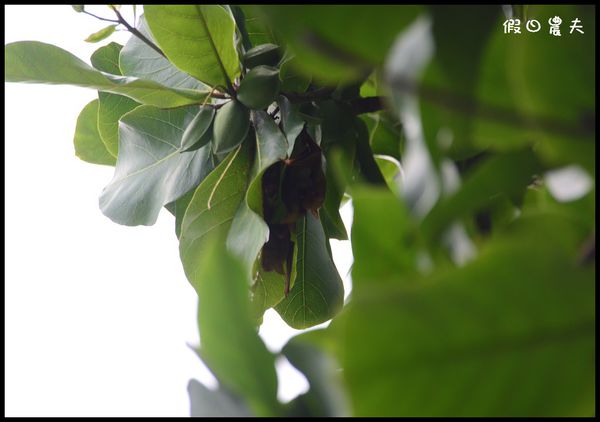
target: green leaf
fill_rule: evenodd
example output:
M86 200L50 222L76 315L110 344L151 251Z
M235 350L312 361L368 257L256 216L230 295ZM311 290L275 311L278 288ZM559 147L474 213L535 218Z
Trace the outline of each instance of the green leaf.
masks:
M297 57L298 69L322 82L333 84L358 80L362 77L369 74L372 67L383 63L387 52L396 37L419 13L421 9L415 6L341 5L269 5L261 8L271 24L289 44L291 50Z
M297 273L295 282L287 297L278 304L275 308L285 322L293 328L304 329L324 322L334 317L343 307L344 291L342 281L333 262L330 257L325 244L326 240L320 220L309 212L299 220L296 226L297 251L297 259L296 263Z
M35 41L22 41L5 45L5 82L19 82L75 85L124 95L143 104L153 105L157 107L177 107L202 102L208 93L194 90L169 88L155 82L126 77L110 75L97 71L76 57L59 47Z
M247 417L252 416L247 407L242 401L227 391L225 391L222 387L216 390L209 389L198 381L193 379L189 381L187 389L189 394L191 407L190 410L190 416L195 417Z
M266 348L255 329L250 307L248 292L249 280L240 262L227 251L222 238L218 236L211 237L202 254L197 255L197 262L190 264L185 257L183 261L188 271L193 267L191 281L198 293L198 320L201 342L200 355L224 387L245 398L248 405L258 416L274 416L278 414L280 405L277 400L277 378L275 370L275 358ZM199 189L191 205L192 210L198 195ZM184 235L190 234L189 227L184 229Z
M115 42L112 42L97 49L92 55L90 59L92 66L98 70L115 75L122 75L119 65L119 54L123 47L123 46Z
M239 101L251 109L258 110L268 107L275 99L279 92L280 84L278 73L278 69L268 66L259 65L255 67L248 72L242 81L239 88L237 96Z
M259 268L254 285L252 287L252 299L251 297L253 314L258 321L263 315L265 311L275 306L284 299L285 279L286 277L274 271L267 272Z
M94 164L115 165L116 159L107 150L100 137L97 124L98 114L98 100L93 100L84 107L77 120L74 139L75 154L81 159Z
M401 165L399 161L392 157L383 155L374 155L375 160L385 180L388 187L392 192L398 196L400 196L400 189L402 181L403 174Z
M118 129L119 119L125 114L141 104L125 96L104 92L99 92L98 127L101 138L109 152L116 157L118 156ZM120 75L119 62L119 56L122 46L113 42L95 51L91 57L91 63L97 69L103 72Z
M259 46L257 45L272 43L277 44L275 35L265 20L258 5L239 5L238 7L243 11L244 19L245 20L244 25L250 41L253 46Z
M177 68L169 60L136 36L132 36L125 45L121 51L119 61L119 65L123 75L136 77L157 82L165 86L173 88L194 89L203 91L208 89L206 85ZM149 29L144 14L139 19L138 29L140 33L153 42L156 42Z
M171 62L181 70L189 74L199 80L212 86L221 86L229 89L233 80L240 74L239 60L235 46L235 22L230 12L220 5L146 5L144 9L146 18L151 31L159 46Z
M302 334L291 339L282 349L282 353L294 367L300 371L307 379L310 385L310 391L298 397L288 405L292 408L290 416L323 417L349 417L349 402L346 396L340 375L339 366L333 358L304 339Z
M197 186L196 186L175 201L167 204L166 203L165 208L175 216L175 229L176 237L179 239L181 232L181 225L187 208L193 196Z
M380 284L374 274L355 275L352 281L369 289L353 290L353 300L338 327L343 340L338 349L356 416L550 416L592 416L595 411L595 291L594 268L577 266L575 258L577 247L587 233L577 223L558 214L538 213L518 221L507 234L496 239L472 261L461 268L435 272L428 276L404 280L403 273L394 269L398 254L388 257L388 277L397 279L395 283ZM370 259L378 255L355 255L356 265L368 266ZM381 237L390 232L380 232Z
M292 57L287 59L284 58L280 66L280 72L279 76L282 82L281 87L281 91L285 92L304 93L310 85L311 79L312 78L301 72L296 69L297 65L296 63L298 59Z
M367 126L369 133L369 143L374 154L387 155L401 161L401 154L404 148L405 139L401 129L401 125L382 112L359 116Z
M250 111L242 104L236 100L232 100L219 109L217 111L214 121L213 138L214 148L214 152L218 154L229 152L240 144L247 135L250 125L249 119Z
M533 181L534 175L539 173L541 166L535 155L528 150L509 153L492 158L482 164L470 174L456 193L439 201L422 222L422 232L426 238L431 238L440 234L443 229L455 219L467 215L471 212L477 211L485 206L489 206L506 195L512 197L522 195L526 187Z
M278 104L280 108L281 123L283 131L287 140L288 146L287 156L291 156L293 151L296 139L304 127L305 123L300 115L298 106L291 103L285 96L281 95L278 99Z
M243 63L247 68L251 69L257 66L264 65L274 67L272 66L277 66L281 58L280 46L270 43L258 45L246 51L243 57Z
M72 5L73 10L77 12L78 13L80 13L84 11L84 5Z
M352 191L354 214L352 229L352 245L354 260L352 271L353 283L353 291L360 291L363 287L363 280L370 279L387 282L393 274L398 280L400 275L416 273L417 265L417 255L418 245L415 238L416 230L408 210L402 201L387 189L355 186ZM368 285L363 289L369 289Z
M267 168L279 161L287 158L287 141L273 120L264 111L252 111L252 119L256 133L256 142L255 157L250 180L244 202L240 206L233 221L232 227L227 240L227 244L230 250L243 260L249 272L260 250L269 237L269 229L263 218L262 176Z
M198 269L198 263L207 247L209 237L217 237L225 243L233 218L244 197L246 190L248 175L250 170L248 142L245 142L229 154L198 186L187 208L181 225L180 246L180 255L187 277L195 288L196 279L195 275ZM249 276L247 272L244 277Z
M88 36L84 41L91 43L95 43L103 40L107 38L114 33L117 25L110 25Z
M141 106L121 117L119 128L120 149L114 176L109 185L105 187L100 197L100 207L104 214L119 224L132 225L153 225L162 206L177 199L199 183L212 169L209 146L190 153L180 154L183 131L196 115L197 107L188 107L171 110L163 110L150 106Z
M181 151L185 152L198 149L202 147L212 140L212 124L215 114L214 108L209 106L201 106L200 110L184 131L181 144Z

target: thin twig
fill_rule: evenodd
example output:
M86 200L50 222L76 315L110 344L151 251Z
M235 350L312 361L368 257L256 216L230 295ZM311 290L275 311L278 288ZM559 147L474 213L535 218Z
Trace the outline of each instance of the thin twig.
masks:
M117 22L122 24L134 35L149 46L162 56L166 58L166 57L162 50L135 28L133 27L127 22L116 8L111 8L117 16L118 20Z
M120 21L112 19L104 18L96 15L88 11L84 10L83 9L83 13L91 16L95 18L100 20L114 23L118 24L121 23Z

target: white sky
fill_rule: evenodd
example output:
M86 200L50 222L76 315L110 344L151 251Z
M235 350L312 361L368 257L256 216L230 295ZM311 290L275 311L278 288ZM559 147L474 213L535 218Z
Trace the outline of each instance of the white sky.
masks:
M153 227L128 227L115 224L102 214L98 206L98 195L112 177L113 167L88 164L75 157L72 141L77 117L82 108L97 96L94 90L65 86L34 85L5 83L5 199L6 257L5 288L5 416L189 416L189 402L186 387L190 377L214 385L214 380L186 344L198 343L196 319L196 294L186 279L179 258L173 217L164 210ZM75 13L69 5L55 6L5 6L5 42L36 40L57 45L88 62L92 52L111 41L126 43L128 33L120 33L98 44L84 43L85 37L106 25L92 17ZM296 331L289 328L271 310L260 331L269 348L276 352ZM285 362L278 365L281 399L288 400L307 388L306 381ZM335 242L334 255L342 277L347 274L351 260L349 242ZM102 6L90 6L90 10L107 17L111 14ZM345 219L351 218L351 209L346 206Z

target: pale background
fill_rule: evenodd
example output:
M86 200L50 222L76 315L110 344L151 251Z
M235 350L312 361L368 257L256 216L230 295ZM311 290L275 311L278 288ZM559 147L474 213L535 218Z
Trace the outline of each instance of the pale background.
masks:
M6 416L189 416L189 400L186 389L189 378L196 378L214 387L214 378L186 344L197 344L196 293L186 279L179 258L173 216L164 209L153 227L129 227L117 225L102 214L98 206L98 198L102 189L112 178L113 168L85 163L74 156L73 137L77 117L82 108L97 96L96 91L79 87L5 83L5 202L5 263L5 390ZM93 51L111 41L125 43L130 34L123 32L95 45L82 41L90 34L109 24L75 12L67 5L55 6L5 6L5 42L36 40L59 46L87 62ZM296 331L288 328L272 310L266 317L260 332L270 350L277 352ZM307 389L306 380L285 361L279 361L277 367L280 379L279 398L285 402ZM352 259L348 242L335 242L334 255L342 277L348 273ZM88 6L89 11L106 17L112 17L106 6ZM344 218L348 223L351 218L351 208L345 207ZM124 15L130 19L130 7L123 6Z

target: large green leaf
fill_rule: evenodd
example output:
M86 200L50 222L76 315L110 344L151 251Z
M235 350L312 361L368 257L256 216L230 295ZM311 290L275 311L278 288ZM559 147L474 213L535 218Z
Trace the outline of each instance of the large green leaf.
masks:
M75 131L74 140L75 154L82 160L95 164L111 165L115 166L116 158L110 154L103 143L98 130L98 100L93 100L85 106L78 117Z
M332 357L305 339L302 334L291 339L283 348L282 352L291 364L305 375L310 385L310 391L298 397L288 405L290 409L290 416L321 417L338 417L349 416L349 402L346 396L340 375L339 366Z
M120 150L113 179L100 195L100 207L104 214L119 224L132 225L153 225L162 206L175 200L187 192L204 178L212 168L209 145L192 152L180 153L181 141L184 130L197 113L198 108L193 106L171 110L163 110L150 106L141 106L121 117L119 126Z
M166 58L136 36L132 36L125 45L121 51L118 64L123 75L136 77L148 80L152 80L169 87L176 88L184 88L202 90L207 90L206 85L177 68ZM144 15L140 16L137 30L150 40L155 41L149 29Z
M175 66L199 80L212 86L230 87L230 83L240 74L239 60L235 46L235 22L233 17L227 9L219 5L146 5L144 9L147 22L156 41L167 57Z
M256 46L268 43L276 43L276 38L272 30L266 22L258 5L239 5L238 8L243 12L244 22L244 26L252 46Z
M592 416L595 411L595 272L593 266L583 267L577 264L577 249L586 235L585 227L567 217L538 212L521 218L504 237L499 237L463 268L433 273L429 276L405 280L395 268L395 257L388 257L389 277L396 277L397 283L382 284L368 274L353 281L370 288L353 291L353 300L339 326L344 340L338 349L356 416ZM368 265L369 255L355 256L356 264ZM396 236L388 231L379 231L380 236Z
M198 292L198 321L201 343L199 354L224 387L245 398L248 405L258 416L276 416L279 412L279 404L277 400L277 378L275 370L275 358L266 348L255 329L250 306L248 291L249 278L238 260L226 250L222 237L211 235L206 247L193 265L184 257L184 263L189 269L195 267L190 280ZM183 235L191 232L186 228Z
M170 88L155 82L128 77L110 75L96 70L67 51L55 46L36 41L21 41L5 45L5 82L19 82L75 85L124 95L143 104L147 104L165 108L172 107L177 107L189 104L201 103L209 92L186 89Z
M229 249L242 259L249 271L251 270L254 262L260 250L269 237L269 228L262 218L263 216L262 176L266 169L275 163L286 158L288 149L286 138L269 115L262 111L252 111L252 120L256 133L256 143L254 163L252 169L250 182L244 201L240 206L233 221L231 230L228 236L227 243Z
M427 237L433 237L440 234L445 227L455 219L465 216L506 197L519 197L533 180L534 176L540 172L541 167L534 153L529 150L525 150L501 155L490 159L482 164L469 175L459 190L450 196L440 200L422 222L422 232Z
M307 328L329 320L337 314L343 306L344 292L342 281L336 268L329 255L325 242L327 241L320 220L309 212L299 220L296 226L297 257L296 264L296 278L292 288L287 297L278 304L275 308L285 322L292 327L298 329Z
M104 92L99 92L98 125L98 129L103 142L110 153L117 158L118 154L118 123L120 118L125 114L141 104L125 96ZM104 72L119 75L121 74L119 66L119 56L122 46L113 42L96 50L91 57L91 63L97 69Z
M381 283L396 279L401 275L415 274L417 267L417 250L416 227L404 203L388 190L383 188L376 189L357 186L352 191L354 214L352 229L352 241L353 255L355 259L352 270L354 290L369 289L370 285L362 285L364 279L369 279L377 280Z
M180 244L180 255L188 280L195 286L199 260L203 255L210 237L218 237L225 243L230 226L237 209L242 201L246 190L248 176L250 168L248 142L245 142L227 156L198 186L187 208L181 225Z
M334 84L345 81L357 80L369 73L373 65L378 65L382 63L390 46L396 37L420 12L420 8L415 6L345 5L268 5L261 9L268 17L270 23L289 44L292 51L296 56L298 69L321 81Z
M433 23L432 32L435 44L435 56L423 75L421 83L429 90L440 90L440 97L457 98L470 98L474 96L479 76L481 59L491 35L498 26L501 9L500 5L474 5L464 6L436 5L429 8ZM472 115L460 110L460 107L446 107L431 102L429 98L424 98L420 103L426 142L430 145L430 151L435 153L437 149L431 147L438 142L454 158L463 158L473 153L472 140L470 132L473 119ZM448 140L443 139L440 133L446 133ZM439 161L439 156L433 156L434 161Z

